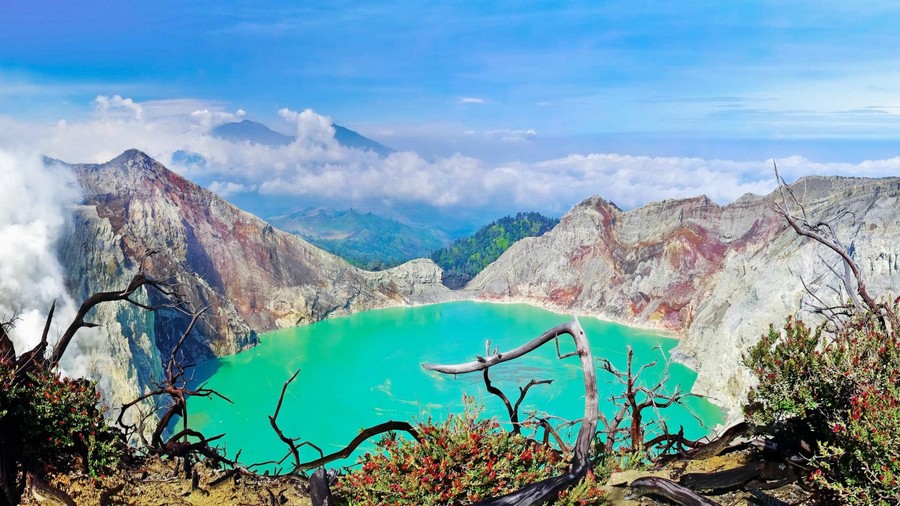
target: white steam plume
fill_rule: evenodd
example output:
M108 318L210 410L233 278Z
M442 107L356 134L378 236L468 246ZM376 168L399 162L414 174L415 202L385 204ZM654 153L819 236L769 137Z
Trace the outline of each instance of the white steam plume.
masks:
M58 165L46 165L39 154L12 151L0 148L0 186L3 190L3 197L0 201L0 319L5 321L16 315L15 327L9 332L17 353L27 351L39 342L48 310L55 300L57 308L50 334L51 345L75 314L75 305L65 288L63 270L57 258L54 246L64 232L69 207L79 199L79 188L71 172ZM60 364L66 374L82 377L87 372L73 352Z

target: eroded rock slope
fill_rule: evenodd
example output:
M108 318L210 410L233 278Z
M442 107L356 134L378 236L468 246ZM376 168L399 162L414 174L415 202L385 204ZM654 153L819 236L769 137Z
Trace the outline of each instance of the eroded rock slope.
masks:
M418 261L379 273L365 272L291 234L280 231L169 170L139 151L131 150L104 164L71 166L83 189L83 203L74 212L72 232L60 246L60 260L66 269L70 292L77 301L96 291L122 289L138 269L147 251L158 251L146 261L146 272L159 279L174 276L186 296L196 307L210 306L205 322L197 327L185 343L185 361L189 363L240 351L256 344L256 333L372 308L439 300L448 293L440 284L440 269L431 261ZM187 325L188 317L171 309L151 313L123 303L103 305L92 319L102 324L97 333L81 338L94 344L81 347L95 377L100 377L112 403L133 398L160 377L161 358L167 358L176 340ZM142 302L158 303L162 300L152 291Z
M801 279L823 299L835 300L829 287L838 285L830 267L840 266L837 256L822 246L797 236L774 211L777 194L765 196L747 195L733 203L722 207L705 197L657 202L626 212L595 196L572 209L556 228L543 236L520 241L467 285L484 299L525 301L561 311L589 314L621 322L673 331L683 336L675 355L699 372L694 391L712 397L734 414L752 379L741 366L741 353L774 324L814 302L804 290ZM867 276L870 293L883 294L900 291L900 178L873 179L813 177L802 179L792 186L812 217L832 219L838 234L851 249Z

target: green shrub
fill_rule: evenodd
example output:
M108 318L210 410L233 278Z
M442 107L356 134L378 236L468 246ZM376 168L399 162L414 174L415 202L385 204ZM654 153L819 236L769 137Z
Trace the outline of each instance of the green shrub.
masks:
M48 466L60 469L70 469L79 464L94 477L117 466L126 448L119 432L107 426L103 417L105 409L98 406L100 397L95 384L86 380L73 380L54 373L35 372L17 375L10 359L0 359L0 426L5 430L8 443L18 445L21 449L22 462L28 469L40 469Z
M814 454L809 461L813 482L846 504L900 504L900 342L896 333L900 326L895 310L892 315L879 317L868 313L855 315L832 332L823 332L822 327L812 330L801 321L789 319L781 332L773 329L745 356L745 362L757 375L760 384L750 393L746 410L749 419L760 425L767 425L789 437L806 437L815 442Z
M450 288L461 288L481 271L494 261L515 242L526 237L533 237L542 235L553 228L560 220L546 217L536 212L520 212L513 216L507 216L484 226L471 236L458 239L448 246L432 252L431 259L441 267L444 272L442 282Z
M366 454L359 459L360 468L342 476L333 490L338 498L338 504L358 506L377 505L449 505L473 503L488 497L506 494L524 486L561 473L568 465L557 451L523 437L501 430L495 421L480 419L468 399L466 412L437 423L428 418L417 426L420 442L399 439L392 432L385 435L377 445L379 451ZM557 503L564 505L590 505L603 503L595 477L591 475L566 493Z

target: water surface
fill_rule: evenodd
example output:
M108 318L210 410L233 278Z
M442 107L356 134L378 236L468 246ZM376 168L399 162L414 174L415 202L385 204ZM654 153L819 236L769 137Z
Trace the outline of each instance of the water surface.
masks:
M196 376L234 401L233 405L217 399L194 398L189 402L190 424L208 436L224 433L229 455L242 448L241 462L250 463L282 458L287 450L269 425L268 417L274 410L283 384L298 368L301 372L288 389L278 421L286 435L314 442L327 453L343 448L361 429L389 420L415 421L429 415L437 419L462 410L464 392L485 406L484 416L495 416L505 423L508 419L502 401L486 392L480 372L453 377L423 370L420 363L458 363L472 360L475 355L484 355L486 338L503 351L520 345L548 329L572 318L530 306L463 302L414 307L376 310L260 335L261 345L245 352L200 364ZM492 383L503 390L515 403L519 388L532 379L553 379L553 384L533 386L519 411L523 419L530 410L545 411L565 419L579 419L583 413L583 380L578 357L559 360L555 347L549 344L526 357L491 368ZM644 372L648 380L656 381L663 370L662 364L677 341L651 332L584 317L580 320L588 336L594 357L607 357L620 371L626 367L626 346L633 346L636 365L656 360L659 365ZM700 437L709 432L684 409L679 407L664 411L673 432L683 423L687 437ZM690 409L710 427L721 421L720 409L701 399L689 399ZM689 390L697 374L680 364L671 364L669 386ZM602 399L622 390L615 378L598 368L598 383ZM574 349L570 337L560 339L563 354ZM610 416L613 407L607 402L600 407ZM319 455L310 450L303 457L311 460Z

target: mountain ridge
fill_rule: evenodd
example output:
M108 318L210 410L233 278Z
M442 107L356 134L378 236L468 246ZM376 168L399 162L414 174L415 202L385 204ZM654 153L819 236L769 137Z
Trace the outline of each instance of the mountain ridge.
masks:
M751 380L740 365L740 354L773 324L811 302L802 285L801 277L823 297L832 275L828 267L836 262L825 248L797 236L773 209L780 194L774 192L766 196L742 198L722 207L706 197L660 201L624 212L596 195L578 204L546 235L517 242L465 287L485 300L528 302L562 312L577 312L623 323L666 330L682 336L675 355L699 372L695 392L710 395L737 417L736 409ZM834 220L837 233L849 244L853 244L872 290L885 294L900 287L900 178L843 178L819 176L800 179L791 186L811 215Z
M247 142L275 147L291 144L296 138L273 130L266 125L252 120L245 119L238 122L225 123L217 126L209 131L212 136L231 142ZM372 139L366 137L355 131L332 122L335 140L344 147L366 151L370 151L384 157L394 152L394 150Z
M431 262L415 262L376 274L361 270L295 236L279 230L169 170L139 150L130 150L103 164L68 164L82 188L83 200L73 211L73 228L57 247L70 293L77 301L97 291L122 289L144 261L147 274L162 279L174 276L186 298L197 307L210 306L209 317L190 334L184 346L186 362L194 362L237 352L254 345L256 333L376 307L431 302L441 297L440 270ZM138 396L159 376L161 361L187 326L186 316L167 308L151 313L127 304L101 306L94 320L101 326L93 348L82 347L93 372L104 379L113 405ZM152 291L138 300L145 304L162 302ZM158 251L146 259L147 251Z
M376 307L435 302L458 298L525 302L563 312L575 312L629 324L671 331L681 336L675 355L699 372L695 390L734 410L751 379L740 367L740 351L755 342L768 326L810 301L799 278L821 293L832 275L821 259L829 252L796 236L771 209L778 195L746 196L722 207L704 196L655 202L626 212L596 195L577 204L546 235L519 240L458 293L440 286L441 270L431 260L418 260L380 272L363 271L295 236L275 228L173 172L138 150L129 150L103 164L68 164L81 186L84 200L73 209L72 228L57 247L70 293L77 301L96 291L123 288L136 271L148 249L161 251L147 261L148 273L158 277L175 274L188 299L200 305L211 305L210 317L190 335L184 349L190 362L232 353L253 346L258 332ZM899 289L900 267L900 178L865 179L809 176L791 185L813 216L835 217L836 232L852 246L875 294ZM160 376L162 361L185 326L184 316L165 310L154 313L122 304L101 306L93 318L102 327L79 348L104 387L110 406L139 396ZM160 301L144 293L137 301L147 304Z
M370 212L364 213L352 209L341 210L318 208L308 208L300 211L268 218L268 222L281 229L298 235L310 242L347 260L352 264L365 269L381 269L394 266L416 258L426 258L433 251L443 246L449 242L445 234L435 229L419 225L408 224Z

